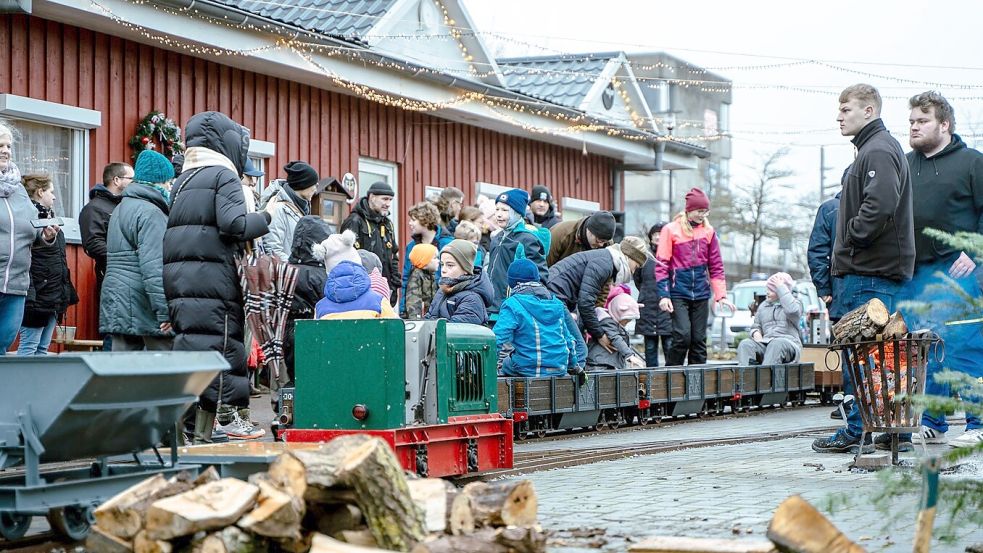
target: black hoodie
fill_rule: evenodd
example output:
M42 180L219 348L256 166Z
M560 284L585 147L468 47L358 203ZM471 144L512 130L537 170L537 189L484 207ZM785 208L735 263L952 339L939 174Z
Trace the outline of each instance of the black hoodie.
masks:
M836 277L850 274L882 277L897 281L908 281L913 275L915 253L912 211L912 191L908 164L898 141L891 136L881 119L876 119L864 127L852 140L858 150L855 161L844 173L832 261L832 272Z
M940 241L929 238L922 232L926 228L933 228L952 233L961 231L983 233L983 153L969 148L958 135L953 135L950 143L941 151L930 158L915 150L906 155L911 171L913 197L916 263L920 265L937 262L952 263L960 251Z
M369 207L368 197L363 197L342 224L342 231L350 229L356 234L355 248L369 251L376 254L382 263L382 273L389 283L392 294L389 301L396 306L397 294L401 287L401 276L398 257L399 247L394 228L390 219L376 212Z

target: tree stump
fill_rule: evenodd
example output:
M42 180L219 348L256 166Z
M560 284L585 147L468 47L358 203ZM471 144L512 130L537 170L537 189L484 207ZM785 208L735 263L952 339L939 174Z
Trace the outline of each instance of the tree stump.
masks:
M268 553L270 544L264 539L248 533L235 526L229 526L219 531L210 534L194 548L194 553Z
M256 507L238 521L237 525L244 530L258 535L275 538L300 538L301 524L304 514L304 500L300 497L295 497L277 488L269 478L255 478L254 483L260 488Z
M782 548L801 553L862 553L866 550L850 540L816 509L800 496L794 495L782 502L774 514L767 531L767 537Z
M865 304L851 311L842 317L832 328L835 343L847 343L873 340L884 328L890 318L890 314L881 300L874 298Z
M189 535L202 530L208 531L232 525L253 506L259 491L257 486L231 478L225 478L216 482L212 482L183 493L157 501L150 506L146 516L146 527L148 538L166 540L181 536Z
M401 466L389 446L379 438L370 438L350 452L338 466L337 475L339 480L354 489L356 500L377 543L384 549L407 551L425 536L424 515L412 498ZM338 438L331 443L346 439Z
M413 549L412 553L543 553L546 549L546 535L532 528L508 527L510 528L482 528L469 535L454 536L444 535L420 543Z
M537 523L538 502L532 483L526 480L518 481L475 482L465 486L463 492L470 500L475 522L480 525L491 526L531 526Z

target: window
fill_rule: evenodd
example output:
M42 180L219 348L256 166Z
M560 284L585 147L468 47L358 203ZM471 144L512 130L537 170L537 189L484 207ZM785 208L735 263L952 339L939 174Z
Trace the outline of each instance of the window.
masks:
M599 203L568 197L563 197L561 201L562 209L562 217L563 221L577 220L589 216L595 212L600 211L601 207Z
M389 185L394 191L398 191L397 164L368 158L359 158L359 164L358 185L359 197L363 197L374 182L383 182ZM397 241L400 230L398 215L399 211L398 207L399 195L393 197L389 217L397 234Z
M81 238L76 217L87 199L89 167L89 130L101 126L101 116L100 112L8 94L0 94L0 116L9 121L20 136L14 140L13 158L22 173L45 172L53 176L56 199L54 210L65 222L64 231L68 242L79 243Z
M499 194L513 189L509 187L478 181L480 182L476 182L477 195L486 197L492 200L495 200Z
M261 193L265 188L265 184L270 181L272 177L267 170L267 160L273 157L276 151L276 147L274 143L250 138L248 156L255 168L267 174L257 179L257 190Z

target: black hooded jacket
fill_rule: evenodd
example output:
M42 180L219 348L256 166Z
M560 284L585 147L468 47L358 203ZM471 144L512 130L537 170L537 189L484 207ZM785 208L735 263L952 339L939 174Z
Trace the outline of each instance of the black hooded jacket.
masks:
M291 317L296 319L313 318L315 305L323 296L324 284L327 276L322 262L313 256L312 246L321 242L329 237L333 233L329 223L316 216L304 216L298 221L295 231L289 263L298 269L298 276L293 300L290 312Z
M205 112L192 116L187 125L186 169L172 186L171 205L163 247L163 277L170 317L176 335L174 346L175 351L197 351L214 350L222 353L231 366L231 370L221 373L199 399L204 409L214 411L221 391L221 403L239 407L248 407L249 392L244 335L243 295L237 268L237 258L241 253L245 242L266 234L269 226L263 213L247 213L240 176L246 161L249 138L246 130L223 114L216 112ZM197 159L213 152L226 157L236 169L207 163L197 167ZM199 148L213 151L196 152Z
M912 190L908 164L900 145L888 132L882 120L876 119L864 127L852 140L858 150L856 158L843 177L832 262L832 272L836 277L850 274L882 277L897 281L908 281L913 274L915 253L912 207Z
M617 275L617 268L610 252L604 248L576 253L559 261L549 269L548 289L565 304L568 310L578 313L580 322L586 331L595 336L600 336L603 332L595 310L601 292Z
M370 251L378 256L382 264L382 274L387 280L392 291L390 299L391 304L396 305L397 294L401 287L401 274L399 270L399 248L394 228L390 219L376 212L369 207L368 197L364 197L358 203L343 223L341 231L351 229L356 235L355 248Z
M670 313L659 308L659 296L657 278L655 272L656 264L660 262L654 257L655 252L653 251L653 257L648 259L644 265L635 271L633 278L635 285L639 292L638 301L641 305L640 316L635 326L635 333L643 336L672 335L672 322Z
M983 153L969 148L958 135L953 135L949 144L941 151L930 158L919 152L913 150L906 155L910 167L913 193L915 244L916 261L918 265L937 262L952 263L960 252L951 246L927 236L922 232L928 227L951 233L962 231L983 234Z
M95 268L99 286L101 284L106 272L107 262L107 236L109 220L112 213L122 200L122 195L118 196L109 191L104 185L100 184L90 190L88 203L84 206L79 215L79 222L83 248L86 254L95 261Z
M70 306L78 303L79 299L72 283L66 255L66 241L64 233L59 229L54 243L41 245L32 249L30 272L31 281L25 304L22 326L37 328L46 326L51 317L60 318ZM38 209L37 218L45 218L54 217L54 213L35 202L34 206Z

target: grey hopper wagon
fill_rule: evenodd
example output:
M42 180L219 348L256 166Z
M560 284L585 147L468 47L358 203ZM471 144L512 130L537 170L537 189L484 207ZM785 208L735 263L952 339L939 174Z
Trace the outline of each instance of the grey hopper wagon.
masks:
M174 446L169 462L157 456L150 462L139 459L136 453L156 447L219 372L230 368L219 352L136 352L132 353L97 353L34 357L0 357L0 444L0 492L0 538L11 540L24 536L33 515L47 515L52 528L73 539L81 539L88 531L92 507L141 480L162 472L165 476L184 470L197 471L197 465L179 465ZM130 456L125 463L118 456Z

